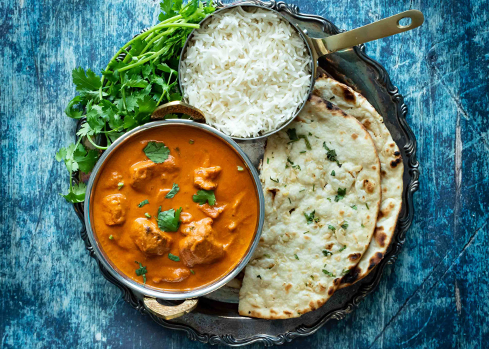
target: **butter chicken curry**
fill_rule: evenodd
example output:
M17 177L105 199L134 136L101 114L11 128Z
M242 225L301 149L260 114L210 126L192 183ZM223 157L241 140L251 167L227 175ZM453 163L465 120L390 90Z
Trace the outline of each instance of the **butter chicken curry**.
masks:
M148 130L131 137L108 157L94 186L91 203L93 229L101 247L112 264L124 274L137 281L163 290L180 291L194 289L216 281L230 272L245 255L253 240L258 222L258 199L253 178L240 157L230 146L211 134L196 128L173 125Z

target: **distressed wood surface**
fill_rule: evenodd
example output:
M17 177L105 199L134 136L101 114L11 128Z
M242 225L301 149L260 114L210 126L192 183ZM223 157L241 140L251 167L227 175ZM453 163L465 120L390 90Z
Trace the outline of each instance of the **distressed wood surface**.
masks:
M415 197L416 214L404 248L395 265L389 266L377 290L344 320L330 322L315 335L284 345L290 348L390 348L487 347L489 319L487 251L488 247L489 157L488 124L489 86L489 32L487 28L489 6L486 0L447 1L327 0L291 0L304 12L325 16L341 28L350 29L411 8L422 10L427 21L420 29L368 44L367 53L386 67L394 83L405 97L409 110L408 120L418 140L418 155L421 171L421 186ZM73 140L75 122L64 116L63 109L75 93L70 71L78 65L100 71L116 50L140 29L155 23L159 12L157 0L0 0L0 160L0 348L46 348L69 347L94 348L203 348L207 345L191 342L183 333L163 329L122 301L119 290L101 276L95 263L88 255L79 236L80 224L72 208L58 194L67 188L66 168L54 160L55 151Z

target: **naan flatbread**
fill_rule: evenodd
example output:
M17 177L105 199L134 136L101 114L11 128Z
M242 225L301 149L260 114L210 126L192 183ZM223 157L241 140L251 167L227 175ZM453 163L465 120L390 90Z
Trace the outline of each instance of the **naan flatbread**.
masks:
M347 86L323 75L316 82L314 88L314 94L333 103L346 113L356 118L365 126L374 141L381 164L381 178L382 198L381 207L373 239L367 251L355 269L341 280L341 288L348 286L366 276L382 259L391 241L394 234L399 214L402 207L403 177L404 169L401 154L398 147L384 123L382 117L364 97Z
M239 311L240 315L269 319L281 319L297 317L322 306L331 296L339 286L341 277L354 268L368 247L374 230L381 199L380 186L380 164L374 144L366 129L355 119L321 98L312 96L297 119L286 129L268 138L261 175L266 204L265 222L259 245L246 269L240 294Z

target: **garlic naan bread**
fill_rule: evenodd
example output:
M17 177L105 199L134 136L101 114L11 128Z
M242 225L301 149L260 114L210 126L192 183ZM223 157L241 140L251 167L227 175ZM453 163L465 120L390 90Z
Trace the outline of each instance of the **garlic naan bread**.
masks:
M339 286L341 277L354 268L368 247L374 230L381 198L380 187L380 165L375 146L367 130L355 119L321 98L312 95L301 113L288 128L268 138L261 174L261 179L265 197L265 222L259 245L251 261L246 268L239 299L239 311L240 315L269 319L281 319L297 317L322 306L331 296Z
M382 259L391 241L394 234L399 214L402 207L403 177L404 169L401 154L398 147L384 123L382 118L371 104L364 97L347 86L326 76L321 76L316 82L314 88L314 94L334 104L346 113L356 118L365 126L374 141L381 164L381 177L382 199L380 211L373 238L367 251L355 269L341 280L341 288L348 286L366 276Z

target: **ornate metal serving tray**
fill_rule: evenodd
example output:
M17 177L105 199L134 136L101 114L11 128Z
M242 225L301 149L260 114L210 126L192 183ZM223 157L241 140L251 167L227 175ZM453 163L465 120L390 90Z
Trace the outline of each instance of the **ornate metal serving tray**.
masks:
M85 228L80 233L91 256L97 260L103 276L120 289L126 302L139 311L146 314L163 327L185 331L190 339L213 344L223 344L235 346L257 343L262 343L269 346L282 344L295 338L312 334L331 319L340 320L353 310L378 284L385 267L395 261L405 240L406 232L410 226L413 218L413 194L418 188L419 171L416 156L416 141L413 133L406 121L407 108L397 88L393 86L385 69L378 63L367 56L363 45L352 49L328 55L319 62L319 66L335 79L348 85L365 96L383 117L387 126L402 152L404 163L404 181L403 204L396 232L390 247L381 263L365 278L353 286L337 291L331 299L321 308L295 319L281 320L266 320L243 317L238 314L237 290L225 287L201 299L198 306L193 312L172 320L163 320L148 312L142 302L142 296L132 291L114 279L96 258L87 236ZM300 13L297 7L281 2L267 2L253 1L276 10L297 24L303 30L307 30L309 36L320 37L341 32L334 24L319 16ZM250 157L256 167L263 154L265 140L249 142L241 142L240 145ZM83 203L73 205L83 224L84 220Z

